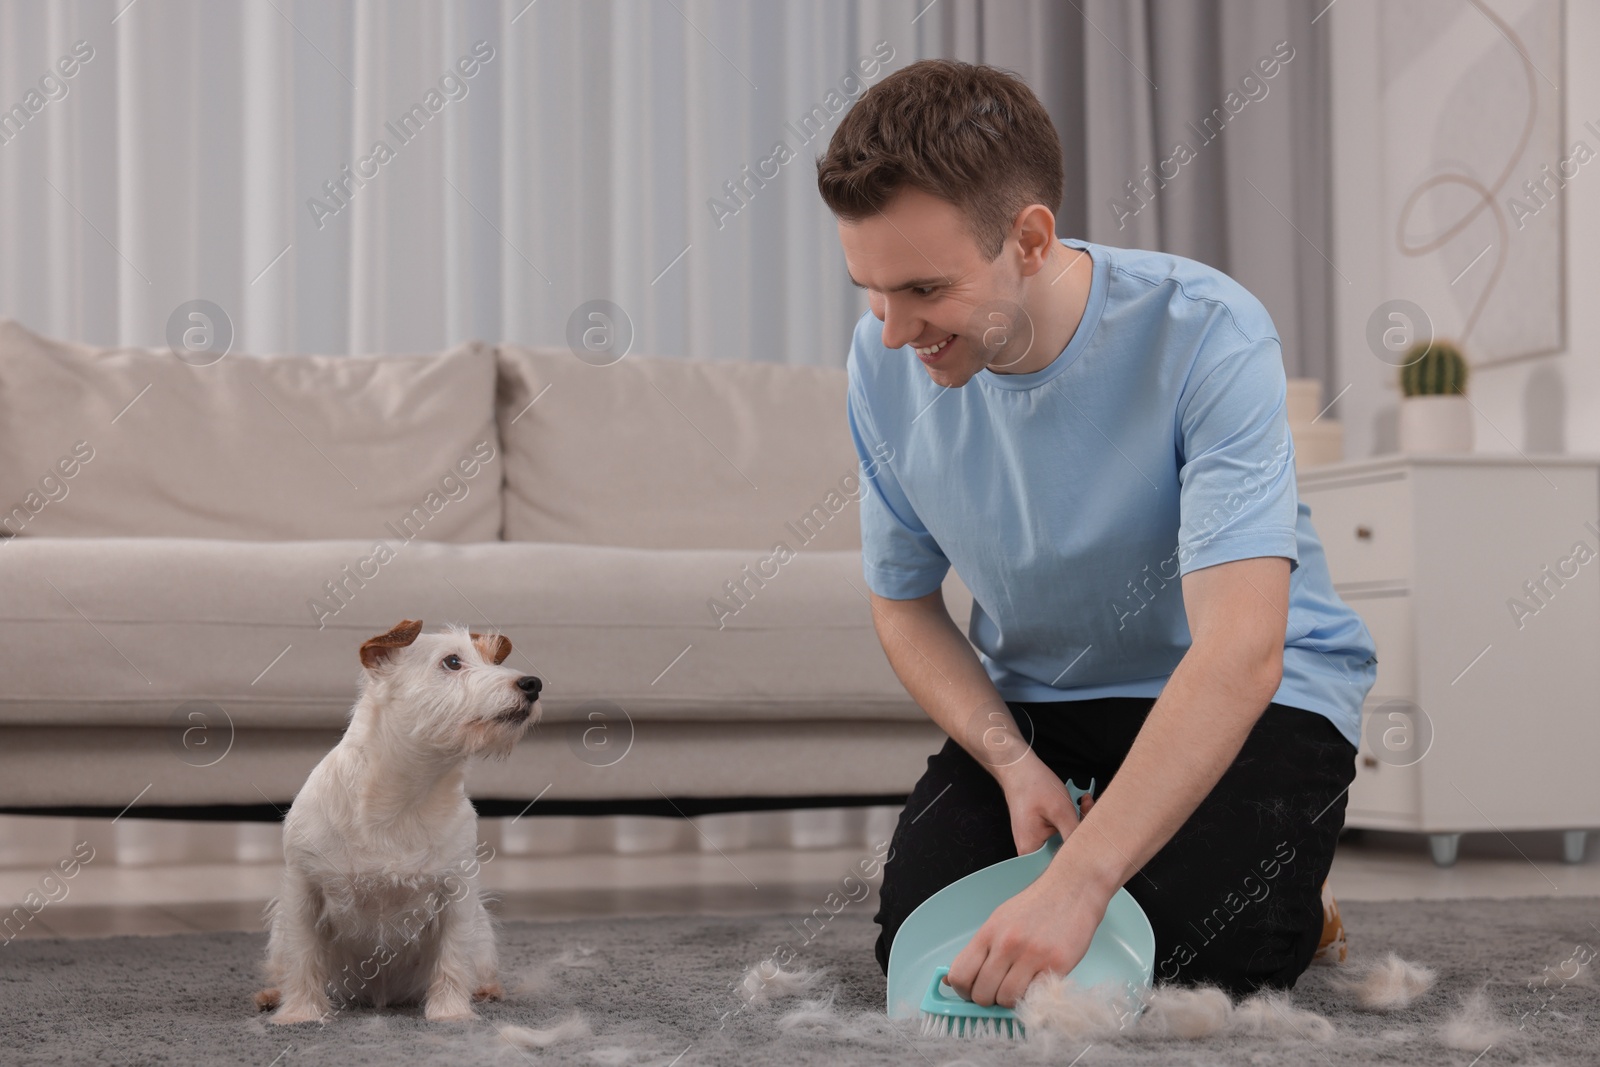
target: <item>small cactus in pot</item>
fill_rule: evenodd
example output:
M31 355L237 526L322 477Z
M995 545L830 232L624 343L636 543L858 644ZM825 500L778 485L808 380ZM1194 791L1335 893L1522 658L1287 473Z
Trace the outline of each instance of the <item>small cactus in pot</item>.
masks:
M1468 362L1456 346L1446 341L1415 344L1408 352L1408 362L1401 367L1401 388L1406 397L1464 394L1469 372Z
M1400 369L1400 384L1404 397L1400 405L1399 432L1400 451L1407 453L1469 453L1473 451L1473 427L1472 408L1465 394L1469 371L1467 360L1457 346L1442 340L1414 345L1407 353L1408 361Z

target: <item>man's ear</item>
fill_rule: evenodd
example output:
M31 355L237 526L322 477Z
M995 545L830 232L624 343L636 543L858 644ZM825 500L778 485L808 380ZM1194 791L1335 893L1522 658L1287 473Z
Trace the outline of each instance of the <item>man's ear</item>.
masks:
M511 644L507 638L502 635L490 636L471 632L470 636L475 646L484 658L497 665L502 663L509 655L512 650Z
M360 656L363 666L373 670L383 663L392 651L408 646L413 643L421 631L423 624L421 620L403 620L387 633L370 638L361 645Z
M1026 206L1017 214L1009 237L1018 240L1024 260L1024 276L1031 275L1044 267L1055 247L1061 247L1059 239L1055 235L1055 219L1049 208L1038 203Z

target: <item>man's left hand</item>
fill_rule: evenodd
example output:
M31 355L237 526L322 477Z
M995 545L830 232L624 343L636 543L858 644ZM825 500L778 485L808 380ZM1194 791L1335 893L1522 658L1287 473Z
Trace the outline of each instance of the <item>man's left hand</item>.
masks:
M948 979L953 990L979 1005L1013 1008L1036 978L1046 974L1065 976L1082 960L1105 913L1111 895L1064 862L1065 854L1061 853L1032 885L998 907L952 964Z

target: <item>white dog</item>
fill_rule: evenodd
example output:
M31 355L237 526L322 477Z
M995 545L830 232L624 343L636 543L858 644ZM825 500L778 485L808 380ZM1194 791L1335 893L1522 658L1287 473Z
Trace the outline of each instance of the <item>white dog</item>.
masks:
M381 1006L422 1002L429 1021L476 1018L471 1000L501 998L493 924L479 895L476 816L464 790L465 764L474 755L505 758L538 714L541 680L501 665L512 650L508 638L452 626L440 633L421 635L422 622L408 620L361 645L362 682L344 737L313 770L285 818L283 837L286 868L281 894L266 907L270 930L266 966L270 986L254 998L261 1011L278 1007L270 1021L283 1024L325 1019L335 1000Z

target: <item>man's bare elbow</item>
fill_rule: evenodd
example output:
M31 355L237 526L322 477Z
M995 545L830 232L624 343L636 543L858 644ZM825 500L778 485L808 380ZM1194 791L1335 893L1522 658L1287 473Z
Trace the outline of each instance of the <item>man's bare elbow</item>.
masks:
M1264 645L1209 641L1197 643L1191 652L1211 666L1219 678L1227 679L1230 686L1241 698L1258 698L1262 709L1269 703L1280 687L1283 676L1283 649L1281 645L1268 642Z
M1279 647L1266 655L1264 663L1258 672L1258 682L1264 703L1270 702L1280 687L1283 679L1283 649Z

